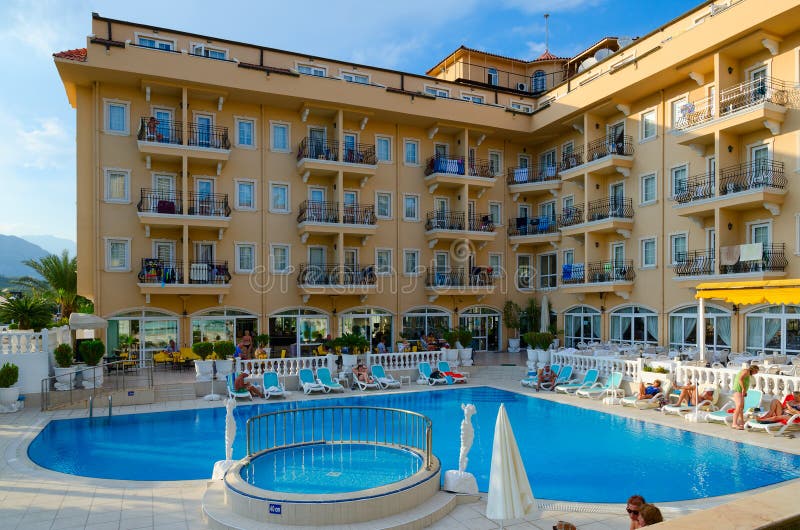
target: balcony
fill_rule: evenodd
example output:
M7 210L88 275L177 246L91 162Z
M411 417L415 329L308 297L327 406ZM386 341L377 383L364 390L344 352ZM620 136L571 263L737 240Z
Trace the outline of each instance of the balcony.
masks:
M550 243L554 244L562 238L555 217L541 216L543 217L521 217L509 218L507 232L509 237L509 241L512 246L512 251L516 251L520 245L535 245L545 243Z
M363 185L368 177L375 176L377 161L376 153L374 144L357 144L349 146L345 145L342 153L339 152L340 145L338 140L322 140L305 137L301 141L298 147L297 158L297 166L305 184L311 176L327 177L336 176L339 171L343 171L345 177L349 177L361 179Z
M465 267L457 268L433 268L427 272L425 288L429 295L429 302L435 301L438 296L466 296L470 295L483 296L493 293L495 288L495 279L492 268L476 266L469 268Z
M141 117L139 129L137 135L137 143L140 153L158 160L165 160L172 161L185 155L194 160L202 162L215 162L219 163L229 160L231 146L227 127L206 126L195 123L187 123L188 134L184 136L182 122L167 120L157 120L153 117Z
M673 265L674 280L684 284L688 282L693 282L706 281L716 274L716 262L714 253L714 249L704 249L678 253L676 255Z
M571 294L594 293L604 293L609 292L617 294L623 298L627 299L632 288L635 277L635 272L632 260L623 260L621 261L598 261L585 264L581 263L566 264L562 266L561 285L561 290Z
M719 265L721 277L728 278L732 275L760 278L773 277L780 277L785 275L785 269L788 263L785 253L785 243L775 243L771 244L759 243L751 243L724 247L720 247L720 256Z
M564 209L558 219L558 226L563 236L564 235L583 235L583 230L582 226L585 221L584 205L580 204Z
M608 136L591 141L586 145L586 156L584 161L582 146L562 157L561 172L561 180L570 180L582 177L584 173L590 173L598 175L609 175L617 173L627 177L633 164L634 144L631 136L625 135L613 137Z
M541 164L537 168L523 167L517 167L509 168L507 174L507 184L515 202L522 196L528 197L550 193L555 196L562 185L557 165Z
M439 241L448 241L466 239L475 242L482 242L481 248L486 242L495 240L496 235L494 222L489 214L468 215L464 212L459 212L444 210L427 212L425 228L426 236L429 242L429 247L433 248Z
M687 104L682 107L673 130L674 134L682 136L678 143L685 145L693 144L706 145L713 143L715 129L738 135L746 134L765 128L769 128L773 135L778 134L788 106L796 106L800 101L800 90L791 83L772 78L761 78L732 86L719 93L719 112L717 112L715 96L710 96Z
M172 228L186 225L199 228L224 229L229 226L231 212L227 194L201 194L193 192L188 193L188 208L184 208L182 191L162 191L144 188L140 192L140 199L137 205L138 216L141 224L145 226L148 237L150 227Z
M300 204L297 220L298 224L298 232L304 244L310 235L335 235L340 233L366 237L377 232L377 219L375 213L374 205L354 204L347 204L341 205L337 202L305 201Z
M633 226L633 220L634 212L631 198L617 197L607 197L601 199L590 201L588 205L586 220L584 228L587 232L604 233L612 233L616 232L625 237L630 237L630 231Z
M304 304L313 295L359 295L363 297L376 292L376 286L377 278L374 264L360 265L345 265L341 267L337 265L300 264L297 279L298 288L303 295Z
M479 189L479 196L487 189L494 186L496 179L488 161L470 158L467 165L464 157L451 157L436 155L428 159L425 169L425 182L429 188L429 192L433 193L437 188L460 188L466 184Z
M151 295L185 295L189 294L206 295L216 295L221 302L223 296L229 292L231 277L227 261L194 261L189 264L188 272L189 276L187 283L184 273L184 263L179 260L164 260L156 258L142 258L141 263L141 269L138 275L138 285L140 289L140 293L146 295L148 303Z
M684 185L678 186L677 192L673 198L675 202L673 205L679 215L683 216L700 218L713 216L715 208L713 201L715 197L715 173L705 173L689 177Z

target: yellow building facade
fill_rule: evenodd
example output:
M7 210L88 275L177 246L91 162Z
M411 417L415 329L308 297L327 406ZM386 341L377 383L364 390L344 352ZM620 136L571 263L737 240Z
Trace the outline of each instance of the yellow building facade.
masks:
M93 300L98 314L111 320L107 340L112 349L122 334L137 334L146 350L160 350L171 337L186 347L199 340L236 339L246 330L270 334L274 348L305 354L329 335L358 331L377 343L462 325L472 328L478 350L502 350L515 332L504 327L501 308L508 299L524 305L546 295L567 344L595 340L686 346L697 341L695 287L701 281L798 277L800 207L793 190L800 162L800 3L788 0L706 3L639 39L606 38L573 59L548 54L529 62L460 48L422 76L94 16L85 48L55 54L55 61L77 120L77 219L79 293ZM800 307L736 307L707 304L706 343L710 349L800 351Z

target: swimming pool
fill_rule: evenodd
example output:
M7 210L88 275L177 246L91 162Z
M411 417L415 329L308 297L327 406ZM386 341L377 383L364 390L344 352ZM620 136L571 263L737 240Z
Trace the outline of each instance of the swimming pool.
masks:
M235 411L239 430L234 447L234 458L244 457L244 424L253 415L289 408L342 405L358 405L409 409L433 419L433 448L445 470L458 468L461 403L475 403L478 412L473 418L475 437L467 470L475 474L480 491L487 491L494 424L500 402L505 403L535 495L539 498L581 502L623 502L635 491L656 503L731 494L800 477L800 456L788 454L530 397L489 387L463 387L424 392L394 393L312 401L239 405ZM180 480L209 478L214 461L224 458L224 407L217 408L116 416L111 418L53 420L45 427L27 449L31 460L47 469L83 476L135 480Z

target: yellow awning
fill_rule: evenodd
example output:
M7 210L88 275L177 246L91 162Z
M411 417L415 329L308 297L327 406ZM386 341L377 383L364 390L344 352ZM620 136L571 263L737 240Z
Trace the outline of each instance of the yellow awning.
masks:
M738 305L752 305L765 303L772 304L800 304L800 279L787 279L785 280L771 280L728 282L710 282L702 283L697 286L695 298L712 299L719 299Z

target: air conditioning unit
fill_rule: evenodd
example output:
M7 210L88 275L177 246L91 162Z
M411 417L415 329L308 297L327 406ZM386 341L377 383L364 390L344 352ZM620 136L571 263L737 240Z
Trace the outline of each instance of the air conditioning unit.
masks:
M523 82L519 82L518 84L517 82L517 90L519 91L523 91L527 92L527 84Z

